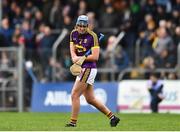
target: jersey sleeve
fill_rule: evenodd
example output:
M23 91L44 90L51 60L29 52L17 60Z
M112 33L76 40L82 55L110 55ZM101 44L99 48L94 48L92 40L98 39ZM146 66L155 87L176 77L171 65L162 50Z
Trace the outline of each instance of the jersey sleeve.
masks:
M76 30L73 30L70 34L70 44L74 44L73 37L74 31Z
M92 37L93 39L93 43L91 49L95 48L99 48L99 43L97 35L93 32L91 32Z

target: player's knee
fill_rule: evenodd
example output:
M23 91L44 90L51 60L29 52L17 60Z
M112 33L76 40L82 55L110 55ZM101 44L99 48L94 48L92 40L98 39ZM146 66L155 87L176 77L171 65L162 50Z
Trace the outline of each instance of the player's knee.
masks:
M94 104L95 99L93 98L86 98L87 103L90 104Z
M71 95L71 99L74 100L79 99L79 95L76 93L72 93Z

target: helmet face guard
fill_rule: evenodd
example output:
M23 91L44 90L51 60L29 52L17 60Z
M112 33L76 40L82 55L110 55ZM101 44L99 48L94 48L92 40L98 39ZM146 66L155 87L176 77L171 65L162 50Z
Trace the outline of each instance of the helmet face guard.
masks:
M88 25L89 24L85 21L79 21L75 24L78 26L87 27Z
M86 26L87 28L88 24L88 17L84 15L80 15L77 20L76 23L76 25L80 26L78 25Z

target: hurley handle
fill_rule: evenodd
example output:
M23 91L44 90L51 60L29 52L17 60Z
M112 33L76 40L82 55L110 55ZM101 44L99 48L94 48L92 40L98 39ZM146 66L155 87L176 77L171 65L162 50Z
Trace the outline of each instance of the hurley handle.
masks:
M91 49L89 49L85 54L86 57L91 54ZM100 41L104 38L104 34L100 33L99 41Z

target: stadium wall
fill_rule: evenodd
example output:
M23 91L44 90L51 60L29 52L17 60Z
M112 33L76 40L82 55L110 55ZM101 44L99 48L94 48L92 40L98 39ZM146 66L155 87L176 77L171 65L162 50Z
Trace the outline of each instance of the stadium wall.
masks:
M149 106L150 100L150 96L147 89L147 81L145 80L125 80L120 83L119 82L118 95L118 111L121 112L141 112L145 113L150 112ZM165 112L176 113L180 113L180 81L166 80L164 80L164 86L163 93L165 97L165 99L160 103L159 107L159 111L164 113Z
M147 85L147 80L124 80L119 83L106 83L96 82L94 87L95 91L95 96L110 108L113 112L140 113L149 113L150 111L149 107L150 97L147 88L146 83ZM73 84L72 81L68 83L34 83L33 89L31 111L36 112L71 112L71 95L70 95ZM180 81L176 81L164 80L164 90L163 95L164 93L165 98L160 105L160 112L180 113ZM81 101L81 112L97 112L97 110L86 102L84 97L82 95L80 99Z
M31 111L36 112L70 112L71 110L71 91L73 84L74 83L35 83L33 87L32 103L31 107ZM118 87L118 83L95 83L94 88L94 92L96 97L105 104L114 112L118 111L117 110L117 97ZM80 111L83 112L97 112L97 110L86 102L85 98L82 95L80 98L81 103L81 107Z

